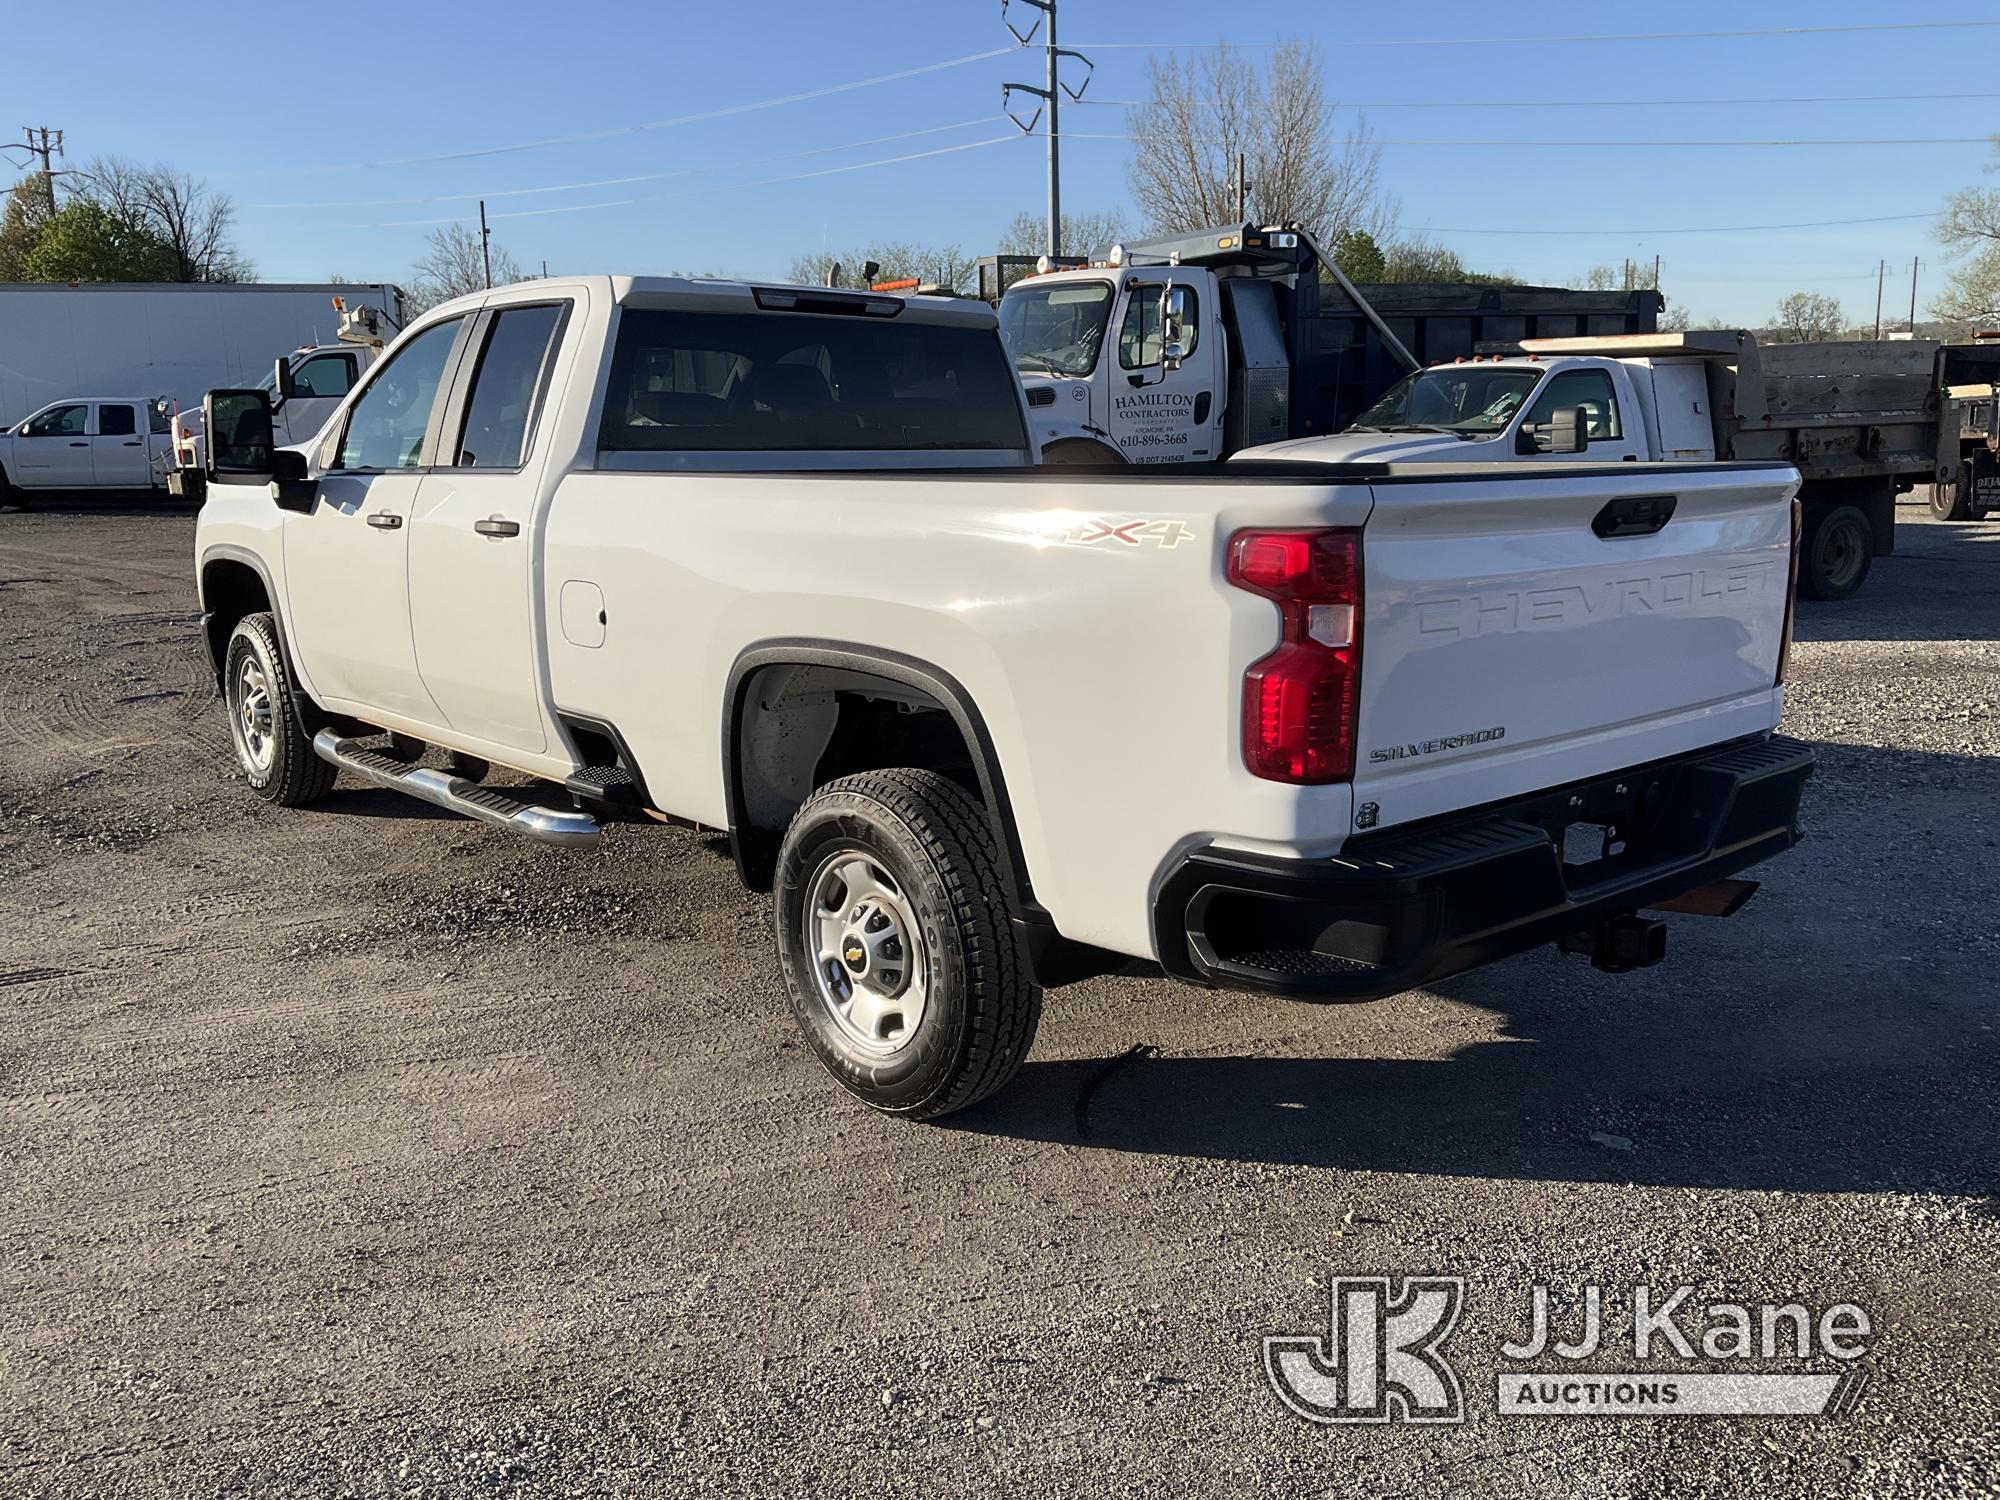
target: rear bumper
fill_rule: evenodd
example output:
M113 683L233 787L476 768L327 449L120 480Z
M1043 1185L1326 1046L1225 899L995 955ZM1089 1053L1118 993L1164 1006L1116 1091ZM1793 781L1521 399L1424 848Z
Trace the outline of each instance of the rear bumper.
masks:
M1800 793L1816 762L1812 748L1775 736L1669 759L1417 827L1351 840L1336 859L1284 859L1211 848L1188 854L1166 875L1154 907L1155 948L1167 973L1196 984L1326 1001L1358 1001L1384 997L1562 937L1695 889L1783 852L1797 843ZM1575 822L1613 827L1623 847L1588 864L1565 864L1564 831Z

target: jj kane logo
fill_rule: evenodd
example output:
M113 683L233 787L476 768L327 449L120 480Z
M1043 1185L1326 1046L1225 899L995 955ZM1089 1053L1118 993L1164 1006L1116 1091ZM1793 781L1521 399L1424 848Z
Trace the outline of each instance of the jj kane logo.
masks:
M1628 1317L1608 1318L1605 1288L1587 1284L1574 1310L1558 1311L1545 1284L1532 1286L1524 1334L1500 1346L1494 1396L1502 1416L1847 1416L1857 1408L1872 1379L1861 1361L1873 1331L1867 1312L1851 1302L1832 1303L1815 1313L1803 1302L1696 1301L1693 1286L1630 1288ZM1285 1407L1313 1423L1461 1423L1466 1415L1461 1376L1444 1350L1465 1306L1465 1280L1450 1276L1334 1276L1328 1333L1268 1336L1261 1345L1265 1377ZM1705 1362L1709 1369L1661 1368L1663 1360ZM1619 1367L1598 1368L1600 1357Z

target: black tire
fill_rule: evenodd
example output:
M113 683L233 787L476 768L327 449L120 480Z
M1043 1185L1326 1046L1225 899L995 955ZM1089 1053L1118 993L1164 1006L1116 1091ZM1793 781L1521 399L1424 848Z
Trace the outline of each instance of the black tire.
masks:
M928 769L887 769L840 778L819 789L798 810L781 843L776 874L774 923L779 954L795 1019L817 1055L841 1085L877 1111L929 1120L966 1107L998 1090L1014 1075L1029 1052L1040 1020L1042 996L1006 910L994 830L984 805L955 783ZM841 909L855 896L836 879L838 866L858 856L890 878L897 915L911 918L922 943L914 947L925 982L920 1012L906 1029L871 1047L853 1035L830 993L839 982L856 983L834 963L824 980L816 952L821 928L815 897L830 880ZM842 953L858 951L842 936ZM839 925L840 910L825 919Z
M1963 466L1958 478L1950 483L1937 483L1932 486L1929 507L1931 513L1938 521L1964 521L1974 518L1969 498L1969 488Z
M1119 450L1107 444L1085 439L1062 439L1049 444L1042 449L1041 460L1042 466L1089 466L1124 465L1128 462Z
M1874 531L1863 509L1850 505L1807 505L1805 512L1799 571L1799 591L1807 597L1828 602L1846 599L1858 591L1868 576L1874 553Z
M252 789L263 799L289 808L321 799L332 789L338 770L313 752L309 728L322 722L323 714L292 684L278 640L276 621L271 613L255 613L240 619L230 637L224 663L223 695L238 763ZM254 704L251 682L262 683L263 707Z

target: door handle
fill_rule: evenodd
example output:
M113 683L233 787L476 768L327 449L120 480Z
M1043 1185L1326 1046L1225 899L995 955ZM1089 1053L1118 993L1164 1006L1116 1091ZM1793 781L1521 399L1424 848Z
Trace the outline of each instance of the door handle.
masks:
M480 535L498 538L518 536L521 528L519 522L495 517L475 521L474 530Z
M89 444L88 440L72 440L68 446L83 448L87 448Z
M400 514L377 512L369 515L368 524L372 527L388 530L400 528L404 522Z
M131 447L137 447L142 445L136 440L123 442L120 446Z

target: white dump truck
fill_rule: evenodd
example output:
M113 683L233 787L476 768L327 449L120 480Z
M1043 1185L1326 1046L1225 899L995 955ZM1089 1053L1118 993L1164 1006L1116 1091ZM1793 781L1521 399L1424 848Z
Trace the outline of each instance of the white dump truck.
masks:
M1843 599L1860 589L1874 557L1894 551L1895 497L1919 484L1952 483L1961 460L1956 410L1941 395L1937 343L1926 341L1761 343L1747 330L1521 340L1509 353L1477 354L1426 368L1403 379L1339 433L1260 446L1242 456L1326 463L1549 463L1771 461L1791 463L1801 474L1803 519L1798 585L1815 599Z

